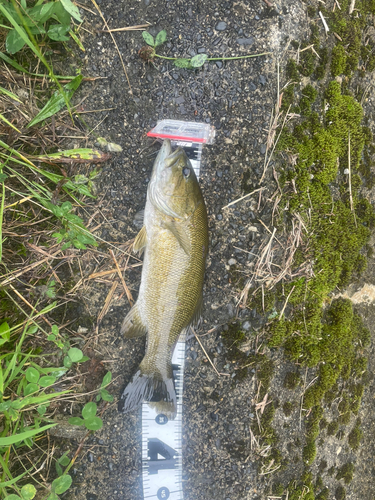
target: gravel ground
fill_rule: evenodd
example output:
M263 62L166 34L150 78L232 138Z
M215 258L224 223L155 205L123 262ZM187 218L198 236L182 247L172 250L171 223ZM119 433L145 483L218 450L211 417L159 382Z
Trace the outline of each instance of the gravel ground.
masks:
M162 118L200 121L214 125L217 132L215 144L204 148L201 183L208 210L211 242L204 291L204 320L200 331L205 348L214 360L219 371L231 375L217 377L194 338L188 341L183 416L183 470L185 499L251 500L268 498L265 489L272 481L285 483L302 472L303 464L292 459L301 452L296 443L303 436L297 411L287 418L279 407L274 422L280 437L280 449L289 459L289 465L280 473L262 475L259 466L259 450L252 449L250 430L256 386L253 372L243 381L236 376L237 364L230 359L221 334L237 314L238 287L234 275L251 276L252 255L267 235L267 230L259 221L269 224L272 206L268 199L275 190L271 164L264 183L266 190L227 209L222 207L243 195L241 184L244 172L250 171L249 185L256 189L263 170L267 133L277 93L276 55L288 59L284 52L289 40L306 36L308 21L304 3L286 0L277 8L269 8L262 0L204 2L179 0L167 2L123 0L96 0L111 28L151 23L150 33L154 35L163 28L168 31L168 42L159 52L166 55L192 56L198 53L227 56L272 51L272 55L240 61L211 63L196 71L177 69L168 61L157 60L154 65L143 62L137 55L143 43L140 31L115 34L133 88L131 95L119 58L109 35L104 33L101 19L86 12L92 34L84 34L87 51L82 60L85 73L104 78L85 87L83 93L89 95L83 104L87 110L108 109L88 116L100 135L122 146L123 151L102 169L100 197L91 211L101 224L100 237L117 245L125 243L137 234L133 216L144 207L148 180L158 146L144 135ZM64 497L77 500L116 499L143 499L141 484L140 414L120 415L114 403L104 414L104 427L90 439L74 472L74 484ZM144 353L144 340L122 340L118 329L130 306L119 290L114 296L109 311L101 323L96 341L86 346L116 378L110 392L117 396L135 371ZM339 466L350 458L356 461L357 471L347 493L347 498L369 500L375 498L373 461L375 426L372 382L365 395L361 410L365 438L358 454L351 453L343 442L332 436L319 448L315 469L324 455L330 466ZM97 318L112 283L90 283L82 293L82 305L78 312L83 327L85 317ZM269 352L276 366L270 397L282 400L291 398L281 386L288 365L279 352ZM243 309L239 313L241 321L247 322L255 338L263 319L254 311ZM137 267L124 275L128 285L136 295L142 268ZM375 324L374 306L362 304L361 309L369 326ZM356 286L374 282L375 264L371 261L368 272ZM335 490L336 480L325 473L322 480ZM368 113L373 114L372 99L367 96ZM95 263L86 261L87 270L95 269Z

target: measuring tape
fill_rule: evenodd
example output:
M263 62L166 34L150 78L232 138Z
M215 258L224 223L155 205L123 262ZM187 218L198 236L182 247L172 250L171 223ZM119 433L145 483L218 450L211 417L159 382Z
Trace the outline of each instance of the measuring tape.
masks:
M153 500L183 500L182 479L182 410L183 376L185 361L185 334L181 334L174 350L172 358L173 376L177 400L177 413L174 420L169 420L166 415L158 413L146 403L142 403L142 460L143 498ZM172 146L179 146L184 149L195 171L197 178L199 178L202 149L203 144L212 144L215 134L214 128L206 124L191 122L184 122L173 120L163 120L146 135L153 137L171 140Z
M159 414L146 403L142 403L142 461L143 491L144 499L173 500L183 500L182 483L182 410L183 376L185 360L185 336L181 336L177 343L172 357L173 375L177 400L177 413L174 420L170 420L163 414Z

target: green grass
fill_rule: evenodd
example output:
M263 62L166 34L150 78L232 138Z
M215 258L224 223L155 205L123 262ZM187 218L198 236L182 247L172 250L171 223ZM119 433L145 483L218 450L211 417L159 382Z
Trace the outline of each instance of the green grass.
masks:
M72 81L63 87L45 57L40 42L71 40L67 35L79 42L72 29L72 18L80 22L78 8L69 0L43 4L39 2L33 6L23 0L19 4L13 1L0 4L0 23L9 30L5 47L16 59L0 52L1 64L10 64L13 69L34 76L46 76L50 84L41 96L42 108L31 121L27 121L28 112L21 113L25 105L15 92L16 88L0 87L0 296L0 497L8 500L40 498L55 500L69 488L72 482L69 472L78 455L69 457L67 452L60 457L52 458L53 472L42 485L31 475L41 460L46 453L44 437L47 430L56 425L53 420L50 405L64 399L70 391L60 391L55 388L76 365L88 360L55 320L59 308L66 304L63 286L49 266L54 263L54 256L61 255L70 247L81 250L97 246L97 241L76 211L84 208L84 199L94 199L94 179L100 172L95 168L88 175L78 174L71 177L58 167L59 163L99 161L108 157L97 150L87 149L48 151L34 133L34 126L38 124L40 137L49 138L48 120L66 106L70 112L70 100L82 81L82 75L67 78ZM113 399L107 390L112 375L108 371L97 391L96 402L89 402L82 409L82 423L89 434L102 426L102 413L106 403ZM38 66L38 59L46 68L46 75L26 70L20 63L24 51L29 51ZM9 136L8 129L14 130L12 142L4 139ZM67 119L58 115L55 122L58 130L60 120ZM45 254L35 253L35 248ZM22 133L23 141L18 140Z

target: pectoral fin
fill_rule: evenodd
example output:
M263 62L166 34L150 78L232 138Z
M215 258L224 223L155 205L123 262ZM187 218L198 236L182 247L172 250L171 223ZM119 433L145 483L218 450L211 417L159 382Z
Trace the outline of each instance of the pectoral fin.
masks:
M122 324L121 329L121 334L128 338L133 338L142 336L147 333L147 328L143 323L139 314L137 303L136 303L126 316Z
M165 228L171 231L171 232L175 237L187 255L189 256L191 251L191 244L189 236L186 225L180 222L176 222L172 220L165 223Z
M147 242L147 237L146 226L143 226L142 228L137 235L133 244L133 251L138 253L141 254L146 246Z

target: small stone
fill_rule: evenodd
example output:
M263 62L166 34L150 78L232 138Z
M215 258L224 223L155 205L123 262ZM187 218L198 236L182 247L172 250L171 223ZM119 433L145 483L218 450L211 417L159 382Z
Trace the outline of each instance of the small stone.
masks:
M172 76L173 79L177 81L179 79L179 75L177 73L173 73Z
M251 226L247 229L252 232L256 232L258 231L256 227L255 226Z
M237 262L237 260L233 258L232 258L228 260L228 264L231 266L235 265Z
M221 69L223 66L223 62L221 61L216 61L215 63L218 68Z
M236 39L236 42L241 45L252 45L255 41L253 37L246 38L242 37Z
M347 167L344 171L344 175L349 175L349 170Z
M223 21L219 21L221 22L218 22L215 28L218 31L224 31L227 27L227 23Z
M265 85L266 83L266 77L264 75L260 75L259 77L259 81L261 85Z
M217 170L216 172L216 176L220 178L223 176L223 172L221 170Z
M219 416L215 413L214 412L210 413L210 416L213 421L217 422L219 420Z
M267 149L265 144L261 144L260 147L260 152L261 154L265 154L266 153L266 149Z
M224 218L223 217L222 214L217 214L216 217L217 220L220 221Z
M242 325L242 329L246 331L249 331L251 327L251 325L249 321L245 321Z

